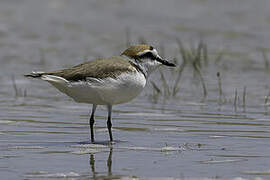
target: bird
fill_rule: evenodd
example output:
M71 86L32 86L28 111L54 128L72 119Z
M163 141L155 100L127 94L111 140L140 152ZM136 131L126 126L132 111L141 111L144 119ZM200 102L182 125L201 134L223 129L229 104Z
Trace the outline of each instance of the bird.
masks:
M163 65L171 67L175 67L175 64L161 57L153 46L146 44L139 44L137 45L132 45L125 50L118 56L114 56L106 58L101 58L95 59L76 65L72 67L50 72L37 72L33 71L32 73L23 75L26 77L37 78L48 82L61 92L72 98L75 102L92 104L92 110L89 121L90 131L91 143L95 143L94 132L95 113L98 105L103 105L107 106L108 113L107 126L109 134L110 142L113 142L112 127L112 107L113 105L125 103L130 101L140 94L146 85L149 75L159 67Z

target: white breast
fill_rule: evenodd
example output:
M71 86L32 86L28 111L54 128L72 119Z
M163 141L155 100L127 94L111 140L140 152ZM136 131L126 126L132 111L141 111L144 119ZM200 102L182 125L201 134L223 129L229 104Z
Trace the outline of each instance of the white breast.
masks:
M127 102L133 99L134 98L142 91L146 84L146 80L143 74L138 72L135 72L131 73L124 73L120 75L117 79L110 78L104 79L104 83L102 83L103 86L99 88L99 93L102 98L105 102L109 102L111 104L119 104Z
M101 105L111 104L111 105L115 104L119 104L127 102L134 98L142 91L146 84L146 80L143 74L136 71L136 72L123 73L116 78L117 79L111 78L100 79L92 78L87 78L87 81L83 81L73 82L63 81L59 82L50 80L51 79L50 75L46 75L43 79L49 82L62 92L66 94L78 102L94 104Z

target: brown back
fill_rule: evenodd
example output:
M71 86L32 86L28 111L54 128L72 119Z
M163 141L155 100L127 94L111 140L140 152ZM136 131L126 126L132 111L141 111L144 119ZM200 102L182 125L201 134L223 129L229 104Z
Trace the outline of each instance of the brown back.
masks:
M86 80L87 77L99 78L101 79L105 78L110 77L116 78L119 75L124 72L135 72L137 69L135 65L131 62L124 58L120 56L117 56L108 58L101 59L97 59L77 65L70 68L65 69L52 72L44 73L44 75L53 75L62 77L66 79L66 80L73 81Z

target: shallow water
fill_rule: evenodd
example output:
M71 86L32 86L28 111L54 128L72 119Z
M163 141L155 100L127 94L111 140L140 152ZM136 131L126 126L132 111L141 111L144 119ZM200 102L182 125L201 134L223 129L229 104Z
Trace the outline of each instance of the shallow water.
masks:
M270 26L269 2L245 0L231 1L223 0L218 2L210 0L161 1L153 0L142 1L120 0L109 1L65 0L15 0L11 1L0 1L0 164L0 174L2 179L57 179L61 178L78 179L130 179L134 178L147 179L250 179L270 179L270 142L269 101L265 103L265 97L269 92L269 71L259 48L263 48L268 56L270 44L268 33ZM108 142L108 133L106 129L107 109L99 106L96 115L95 133L97 144L89 144L89 131L88 124L90 105L76 103L45 82L25 78L21 75L35 70L52 70L77 64L92 58L116 55L125 49L127 42L136 43L142 38L159 49L163 46L165 50L164 56L171 60L176 55L181 65L181 58L175 38L179 37L187 48L192 43L196 44L202 36L209 47L209 66L204 65L201 70L208 90L208 96L203 98L200 81L195 77L191 66L185 67L180 83L180 89L176 97L153 97L153 88L150 82L139 97L126 104L113 106L113 135L116 140L111 146ZM175 76L174 69L162 69L168 80L169 87L173 87ZM159 70L149 78L164 91ZM217 72L221 73L223 96L219 96ZM215 63L215 58L219 52L223 53L221 60ZM234 105L236 88L239 97ZM243 96L244 87L246 87L245 104Z

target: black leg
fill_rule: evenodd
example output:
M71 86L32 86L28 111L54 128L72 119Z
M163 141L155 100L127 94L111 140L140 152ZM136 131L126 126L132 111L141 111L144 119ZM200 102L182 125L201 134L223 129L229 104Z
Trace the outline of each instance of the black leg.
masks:
M93 104L91 116L89 121L90 129L91 138L91 142L94 143L94 132L93 128L94 124L94 116L96 109L97 105Z
M112 126L111 119L112 105L109 105L107 106L108 110L108 115L107 126L109 133L111 143L113 140L113 138L111 128Z

